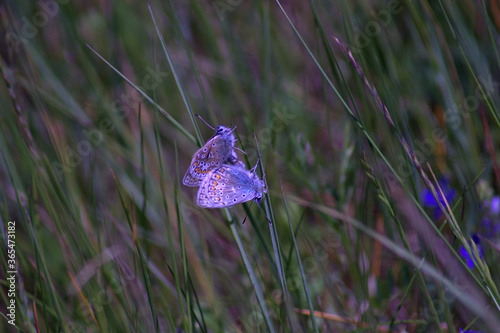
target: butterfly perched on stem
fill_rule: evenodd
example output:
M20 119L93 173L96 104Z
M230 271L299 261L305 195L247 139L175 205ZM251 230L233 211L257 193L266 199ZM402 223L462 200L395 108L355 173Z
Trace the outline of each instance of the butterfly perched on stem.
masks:
M233 165L225 164L218 168L212 170L204 179L199 189L197 196L197 205L203 208L223 208L228 207L248 201L255 200L258 204L262 199L263 193L267 193L267 189L263 180L259 179L255 171L257 165L249 171L245 169L242 162Z
M183 179L183 184L187 186L194 187L199 186L210 171L214 169L218 168L224 164L235 164L237 161L237 156L234 150L236 141L235 135L233 133L236 127L230 128L220 125L216 129L208 124L198 115L196 115L208 126L216 131L214 136L201 147L194 155L190 165Z

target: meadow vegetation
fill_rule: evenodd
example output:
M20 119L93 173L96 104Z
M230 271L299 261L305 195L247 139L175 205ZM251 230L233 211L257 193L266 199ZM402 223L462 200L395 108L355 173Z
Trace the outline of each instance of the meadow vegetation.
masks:
M500 57L499 53L500 9L498 1L376 1L261 1L239 0L181 1L117 1L21 0L0 3L0 153L1 299L1 332L495 332L500 326L500 170L496 156L500 138ZM269 188L258 208L252 201L226 209L204 209L196 206L196 189L181 184L194 152L215 133L195 117L197 113L213 125L236 126L238 156L249 170L261 158L257 171Z

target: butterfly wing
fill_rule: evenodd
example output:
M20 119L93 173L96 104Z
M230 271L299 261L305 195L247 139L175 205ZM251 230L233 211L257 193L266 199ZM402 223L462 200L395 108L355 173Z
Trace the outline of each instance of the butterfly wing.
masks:
M213 172L212 170L202 183L198 191L197 196L197 203L199 207L206 208L216 208L215 204L214 203L209 197L209 180Z
M207 208L221 208L228 207L254 199L257 195L252 174L243 168L236 165L223 165L222 167L212 170L209 174L203 181L198 192L197 199L197 203L200 207Z
M192 161L183 179L183 184L187 186L194 187L199 186L210 170L220 167L224 163L229 151L229 154L234 153L231 144L224 136L216 135L194 154Z

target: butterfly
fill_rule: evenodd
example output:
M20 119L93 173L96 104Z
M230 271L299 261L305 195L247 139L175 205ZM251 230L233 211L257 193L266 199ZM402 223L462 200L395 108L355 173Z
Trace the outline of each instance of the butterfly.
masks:
M236 127L230 128L220 125L216 129L215 135L201 148L194 154L190 165L183 179L183 184L187 186L194 187L199 186L210 171L214 169L218 168L224 164L235 164L237 161L237 156L234 150L234 145L236 141L235 135L233 133ZM206 123L198 114L197 116L202 120L211 128L215 130L215 128Z
M267 193L267 189L264 182L259 178L255 172L257 165L250 170L246 170L243 163L240 162L233 165L225 164L218 168L212 169L204 179L199 189L197 196L197 205L203 208L220 208L229 207L251 200L255 200L258 204L262 199L263 193Z

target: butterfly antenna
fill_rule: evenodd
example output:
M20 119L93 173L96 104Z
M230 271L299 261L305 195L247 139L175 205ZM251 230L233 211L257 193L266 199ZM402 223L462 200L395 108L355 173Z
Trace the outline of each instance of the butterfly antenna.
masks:
M201 120L210 128L215 131L216 129L216 128L207 123L199 114L195 114L195 116L196 116Z
M246 155L247 155L247 153L241 149L237 147L233 147L233 149L235 149L241 152Z
M232 128L230 132L229 133L229 134L235 131L237 127L238 126L234 126L234 128Z

